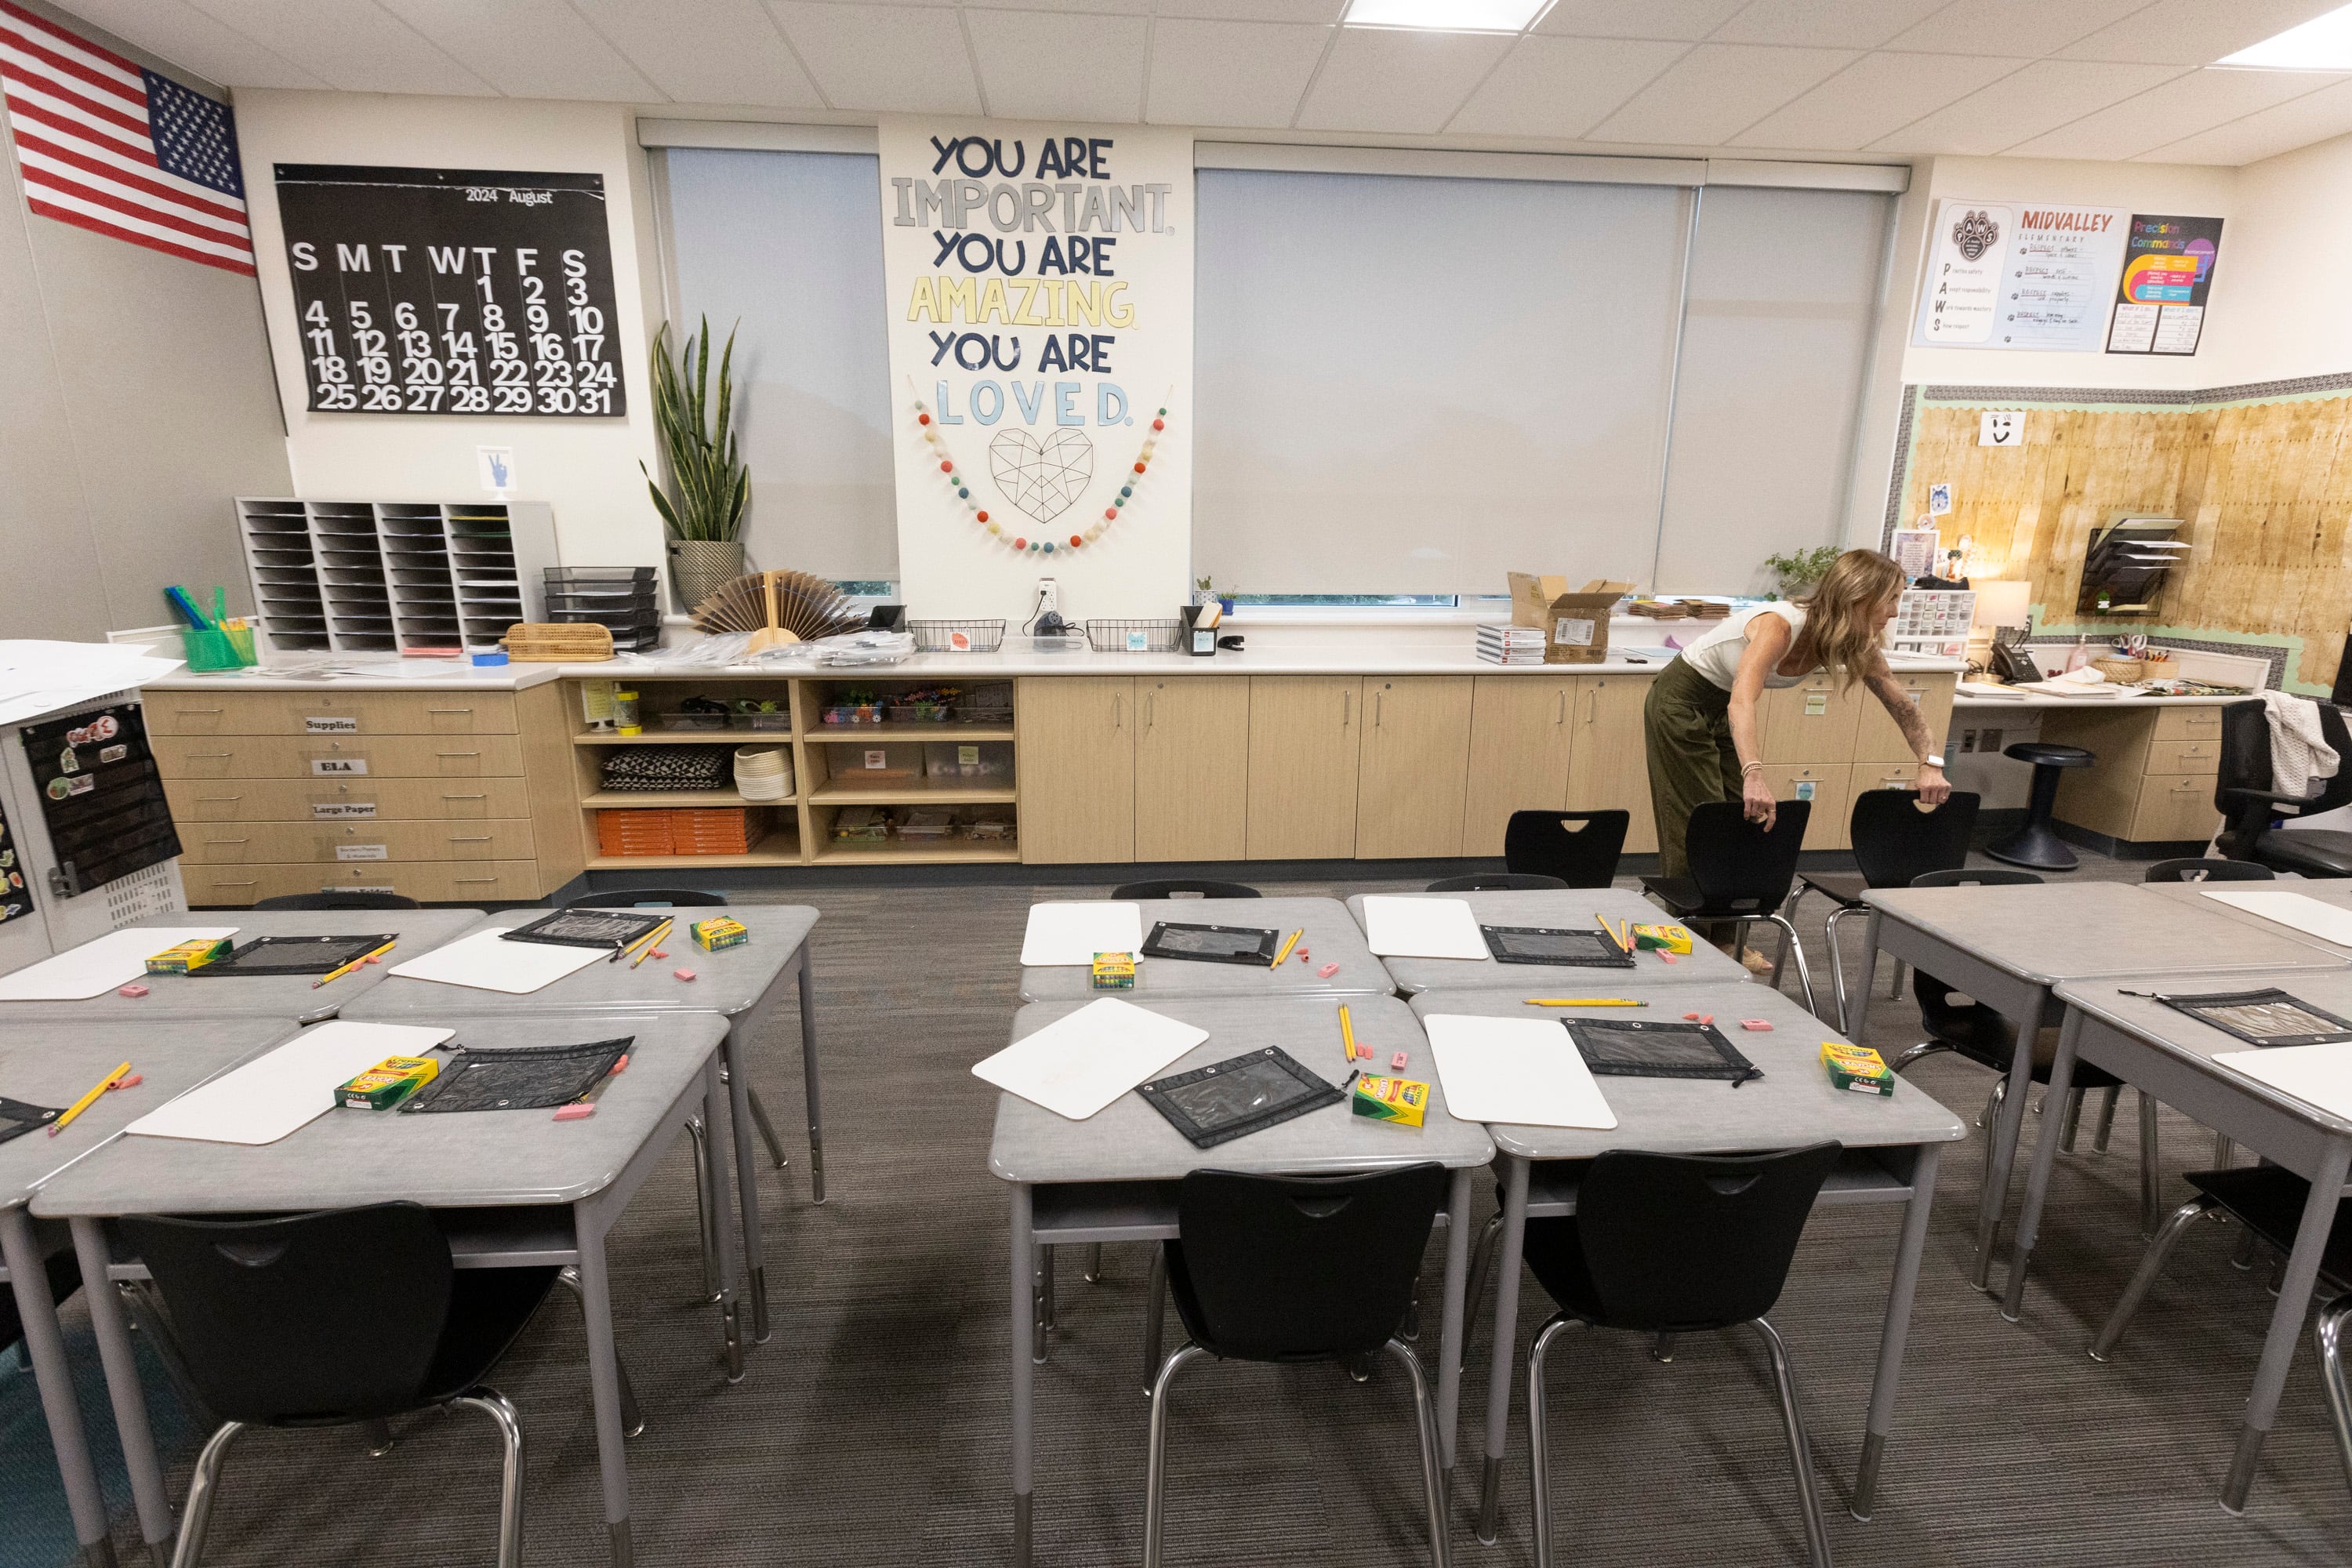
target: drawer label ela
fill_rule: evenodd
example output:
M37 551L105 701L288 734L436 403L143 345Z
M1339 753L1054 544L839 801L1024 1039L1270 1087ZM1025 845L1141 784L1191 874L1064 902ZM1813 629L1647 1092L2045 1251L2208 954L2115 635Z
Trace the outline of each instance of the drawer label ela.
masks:
M381 861L389 859L388 847L381 844L355 844L336 846L336 858L340 861Z
M343 734L359 732L359 722L355 717L307 717L304 721L306 732Z
M312 758L310 769L314 776L363 776L369 773L368 762L364 757Z
M333 802L330 803L313 803L310 808L313 818L317 820L352 819L373 819L378 816L378 805L373 802Z

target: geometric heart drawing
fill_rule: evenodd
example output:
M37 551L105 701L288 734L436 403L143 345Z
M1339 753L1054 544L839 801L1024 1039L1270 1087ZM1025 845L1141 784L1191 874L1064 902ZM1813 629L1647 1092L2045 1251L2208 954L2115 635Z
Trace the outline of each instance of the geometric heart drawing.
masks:
M1077 429L1057 428L1042 445L1027 430L1016 427L1000 432L990 444L991 470L999 487L1013 505L1045 524L1076 501L1090 483L1094 453L1090 440Z

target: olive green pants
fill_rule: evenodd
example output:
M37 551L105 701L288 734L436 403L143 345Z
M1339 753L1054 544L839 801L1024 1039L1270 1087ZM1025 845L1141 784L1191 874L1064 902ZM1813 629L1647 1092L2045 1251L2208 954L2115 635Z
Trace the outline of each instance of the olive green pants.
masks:
M1686 831L1695 806L1707 801L1738 801L1743 797L1740 768L1728 721L1729 697L1677 657L1654 681L1645 703L1645 748L1662 876L1687 876Z

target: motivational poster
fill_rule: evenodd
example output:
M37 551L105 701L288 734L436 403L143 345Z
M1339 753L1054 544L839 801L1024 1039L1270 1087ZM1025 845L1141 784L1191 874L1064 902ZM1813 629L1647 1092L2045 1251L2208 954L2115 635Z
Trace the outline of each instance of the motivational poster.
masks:
M2101 346L2112 287L2123 257L2127 216L2119 209L1945 199L1937 203L1913 338L1914 345L2054 352L2096 352Z
M2223 223L2220 218L2135 214L2132 217L2107 345L2107 353L2190 355L2197 352Z

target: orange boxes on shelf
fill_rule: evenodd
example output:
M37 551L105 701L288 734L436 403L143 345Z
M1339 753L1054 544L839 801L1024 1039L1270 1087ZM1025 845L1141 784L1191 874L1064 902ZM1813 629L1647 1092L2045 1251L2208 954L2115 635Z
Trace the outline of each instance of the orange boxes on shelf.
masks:
M599 853L607 857L740 855L751 853L771 830L771 814L764 808L748 807L608 809L598 812Z

